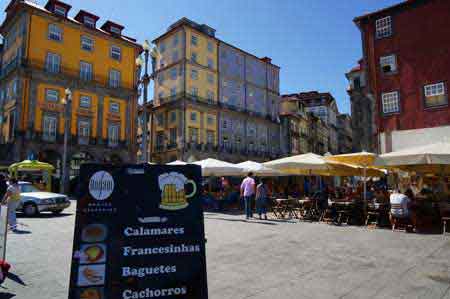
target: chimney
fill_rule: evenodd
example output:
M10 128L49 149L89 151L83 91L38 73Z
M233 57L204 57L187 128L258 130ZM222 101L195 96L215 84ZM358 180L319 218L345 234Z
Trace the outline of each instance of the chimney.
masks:
M261 59L261 60L267 63L271 63L272 59L266 56L262 58Z

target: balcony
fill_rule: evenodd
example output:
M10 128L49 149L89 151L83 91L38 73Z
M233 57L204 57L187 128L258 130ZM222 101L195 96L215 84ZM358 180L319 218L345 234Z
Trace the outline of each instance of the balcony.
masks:
M19 59L17 55L16 57L9 62L6 66L1 69L0 78L1 79L2 79L8 75L11 72L18 66L19 66Z

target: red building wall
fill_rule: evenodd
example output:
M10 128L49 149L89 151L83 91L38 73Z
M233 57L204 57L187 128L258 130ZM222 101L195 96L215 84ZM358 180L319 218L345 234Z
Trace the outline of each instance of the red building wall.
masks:
M368 71L370 89L376 98L376 120L378 132L413 129L450 125L450 110L449 105L437 108L425 108L423 89L424 85L432 83L444 82L448 97L450 84L450 0L409 0L408 3L367 16L360 19L360 27L363 33L363 48L366 66ZM400 113L392 115L382 115L381 96L382 92L400 91ZM375 39L375 20L390 15L392 22L392 36L380 39ZM391 55L395 53L397 61L397 74L383 74L379 62L381 56Z

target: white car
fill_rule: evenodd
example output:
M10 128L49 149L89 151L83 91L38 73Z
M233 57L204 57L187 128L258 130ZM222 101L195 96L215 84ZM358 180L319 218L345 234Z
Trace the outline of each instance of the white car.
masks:
M48 192L44 192L38 189L30 183L21 181L17 184L19 185L21 198L20 203L18 206L17 211L21 211L27 216L34 216L42 212L51 212L55 214L61 213L62 211L70 206L70 201L66 195L62 194Z

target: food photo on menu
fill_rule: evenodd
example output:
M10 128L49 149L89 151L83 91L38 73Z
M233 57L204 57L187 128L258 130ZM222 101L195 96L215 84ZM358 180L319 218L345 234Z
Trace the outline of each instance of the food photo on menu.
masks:
M78 290L77 299L105 299L104 294L103 288L93 287L88 287L90 288L80 289Z
M82 264L86 264L105 263L106 261L106 245L104 244L85 244L81 246L79 253L79 263Z
M105 241L107 237L108 231L107 227L103 224L97 223L93 223L88 225L82 230L81 238L82 242L90 243L94 243L101 242Z
M103 285L105 281L105 265L103 264L100 264L96 265L83 265L79 266L78 273L78 286L88 286Z

